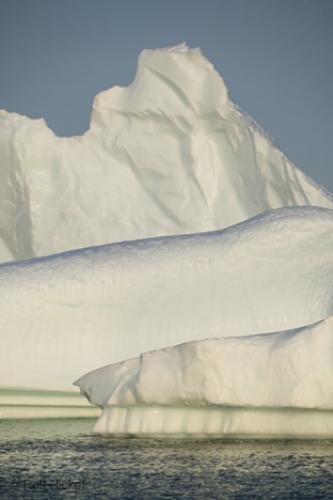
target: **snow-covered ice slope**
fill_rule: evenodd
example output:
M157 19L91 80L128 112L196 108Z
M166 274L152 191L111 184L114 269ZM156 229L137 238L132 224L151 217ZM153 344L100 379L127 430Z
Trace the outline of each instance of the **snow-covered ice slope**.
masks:
M207 231L224 228L271 208L294 205L311 205L333 208L333 198L309 179L290 162L251 121L244 116L230 100L224 81L197 48L190 50L184 45L168 49L143 51L139 59L136 78L128 88L114 87L98 95L94 101L90 129L82 136L67 138L56 137L43 120L33 120L17 114L0 111L0 261L46 255L75 248L146 237Z
M311 324L333 315L333 210L313 207L292 207L273 210L232 227L216 232L132 241L85 249L23 262L0 265L0 382L5 387L32 387L50 390L70 390L72 382L82 374L97 367L135 357L144 352L184 342L211 337L234 336L285 330Z
M297 330L263 335L213 339L187 343L143 354L139 357L118 364L107 366L83 376L76 383L91 402L104 408L103 412L95 427L96 432L117 434L202 435L266 437L278 436L309 437L333 437L333 316L314 325Z

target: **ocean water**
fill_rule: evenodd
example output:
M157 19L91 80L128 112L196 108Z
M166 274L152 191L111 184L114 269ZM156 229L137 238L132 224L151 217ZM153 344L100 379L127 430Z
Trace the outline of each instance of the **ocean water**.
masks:
M204 439L160 439L116 438L94 435L92 431L94 419L51 419L45 420L0 420L0 497L7 499L23 498L28 499L68 498L89 499L99 498L124 499L220 499L275 498L312 499L333 499L333 441L283 441L235 440L231 441Z

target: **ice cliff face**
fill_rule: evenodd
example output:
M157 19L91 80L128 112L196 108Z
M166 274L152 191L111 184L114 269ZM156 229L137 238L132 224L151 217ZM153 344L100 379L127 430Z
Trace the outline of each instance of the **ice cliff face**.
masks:
M292 164L249 119L244 116L230 100L223 80L198 49L192 50L183 45L165 50L143 51L140 57L135 81L127 88L115 87L99 94L94 101L90 129L81 137L57 138L43 121L0 111L0 261L30 258L76 248L138 238L215 230L234 224L271 208L294 205L312 205L333 208L333 199Z

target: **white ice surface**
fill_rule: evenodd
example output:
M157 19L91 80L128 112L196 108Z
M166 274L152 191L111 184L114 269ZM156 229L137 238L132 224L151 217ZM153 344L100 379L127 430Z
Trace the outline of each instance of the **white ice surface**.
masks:
M187 343L143 354L137 358L101 368L82 377L76 383L92 403L102 407L103 411L94 428L97 433L169 436L266 437L333 438L333 317L311 326L296 330L264 335L211 339Z
M276 333L238 337L210 339L186 343L154 351L144 353L139 357L98 369L81 377L76 383L92 404L100 406L139 406L204 407L211 406L314 409L333 410L333 315L326 320L300 329Z
M101 366L137 356L147 351L203 338L264 333L300 327L326 318L333 314L333 210L309 207L294 207L274 210L224 230L215 232L135 241L90 248L24 262L0 265L0 380L3 387L29 387L65 390L72 389L72 382L82 374Z
M190 233L220 229L239 222L271 208L295 205L312 205L333 208L333 198L309 179L281 153L250 119L244 116L230 100L224 81L198 49L191 50L183 45L169 49L146 50L140 55L135 81L127 88L114 87L99 94L94 100L90 128L84 135L68 138L56 137L42 119L37 120L0 110L0 261L46 255L70 249L119 241L163 235Z

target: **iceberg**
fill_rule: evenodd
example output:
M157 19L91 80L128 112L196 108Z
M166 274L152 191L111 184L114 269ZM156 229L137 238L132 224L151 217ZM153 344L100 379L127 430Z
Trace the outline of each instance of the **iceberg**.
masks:
M126 88L114 87L99 94L94 100L89 131L82 135L68 138L58 137L48 128L43 119L36 120L0 109L0 261L21 260L94 245L166 235L211 231L228 227L267 210L284 206L307 205L333 208L333 197L309 179L278 150L256 124L244 115L230 99L224 81L198 49L189 49L183 44L169 49L146 50L140 55L135 80Z
M333 210L311 207L288 207L270 211L220 231L188 235L163 237L125 242L77 250L51 256L0 265L0 379L2 387L22 387L64 391L72 389L72 381L80 375L97 367L135 357L147 351L207 337L225 337L272 332L301 327L324 319L333 314Z
M95 427L97 433L187 436L272 437L276 436L311 437L333 437L333 316L313 325L290 331L259 335L201 340L145 353L139 357L98 369L80 378L76 383L91 402L103 408L103 412Z
M23 418L84 416L101 415L95 431L117 434L243 436L332 436L332 375L331 370L333 298L333 196L306 176L276 148L270 138L231 101L224 81L199 50L184 45L141 52L134 82L126 88L114 87L99 94L94 100L89 130L80 137L57 137L42 119L36 120L0 109L0 418ZM71 384L86 372L77 382L82 392Z

